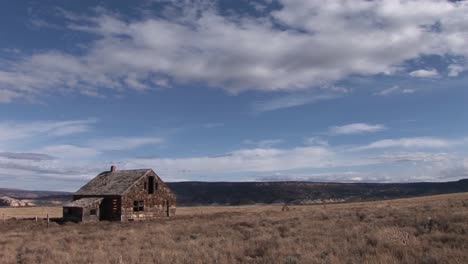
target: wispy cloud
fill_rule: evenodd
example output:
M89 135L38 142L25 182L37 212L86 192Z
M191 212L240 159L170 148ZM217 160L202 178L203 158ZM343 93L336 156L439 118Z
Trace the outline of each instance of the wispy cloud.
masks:
M73 134L86 132L90 130L92 126L96 121L95 119L88 119L84 120L78 120L56 121L44 121L22 122L14 121L16 122L0 122L0 142L6 142L12 140L27 138L33 138L39 136L47 137L54 136L65 136Z
M319 137L309 137L304 140L304 143L307 145L314 145L323 146L327 146L329 145L328 141L325 140Z
M79 146L78 145L64 144L58 145L50 145L39 149L40 152L45 153L52 156L58 157L61 159L83 159L90 160L95 158L100 152L96 148Z
M270 148L283 142L283 140L279 139L269 139L265 140L256 141L250 140L244 140L243 143L249 145L254 145L259 148Z
M395 153L387 153L373 157L371 157L379 160L383 162L441 162L449 160L454 158L454 155L447 153L441 152L443 153L420 152L399 152Z
M277 110L287 108L295 107L308 104L316 103L322 101L334 99L339 97L343 95L337 94L304 94L298 93L300 94L291 94L274 98L269 100L253 102L255 103L252 105L255 112L264 112Z
M37 175L53 174L58 174L66 172L62 170L57 170L46 165L42 164L20 163L22 162L8 162L0 161L0 172L3 171L7 170L11 176L17 175L25 172L28 173L35 173L37 177ZM66 176L62 177L66 179Z
M330 128L329 130L329 134L334 135L347 135L356 134L373 133L381 131L387 129L386 126L379 124L354 123L341 126L335 126Z
M23 95L15 91L7 90L0 89L0 103L8 103L12 101L14 99L22 96Z
M10 159L17 160L25 160L36 161L53 160L57 158L46 154L38 153L25 153L5 152L0 152L0 158Z
M441 138L429 137L414 137L412 138L386 139L373 142L365 146L360 147L356 149L362 150L369 149L395 148L444 148L452 146L463 141L454 141Z
M416 92L416 89L402 88L398 86L392 86L392 87L382 90L378 92L374 93L374 95L385 96L395 95L400 94L412 94Z
M163 142L163 139L159 137L108 137L110 138L95 139L88 141L87 146L103 151L114 150L127 150L137 148L143 146L147 146L159 144Z

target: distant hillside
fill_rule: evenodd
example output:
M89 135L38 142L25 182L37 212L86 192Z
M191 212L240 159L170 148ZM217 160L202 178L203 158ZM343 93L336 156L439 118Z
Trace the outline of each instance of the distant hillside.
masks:
M34 191L15 189L4 188L0 188L0 196L5 196L17 199L25 200L31 203L38 205L47 205L60 204L65 202L71 200L72 194L68 192L48 191Z
M301 182L182 182L168 183L169 187L175 192L177 196L178 204L189 205L222 204L234 205L262 203L287 203L304 204L328 202L356 201L385 199L416 196L462 192L468 192L468 179L464 179L456 182L444 182L434 183L430 182L412 183L327 183Z
M178 205L207 205L211 204L234 205L265 203L263 204L280 203L307 204L352 201L358 201L375 200L428 195L462 192L468 192L468 179L451 182L392 183L327 183L305 182L168 182L168 186L176 193ZM6 196L18 199L27 199L36 204L60 204L71 199L72 194L65 192L33 191L0 188L0 196Z

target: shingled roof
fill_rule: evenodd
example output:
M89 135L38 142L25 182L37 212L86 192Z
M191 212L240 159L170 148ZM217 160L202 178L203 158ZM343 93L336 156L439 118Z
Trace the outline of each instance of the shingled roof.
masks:
M135 170L126 170L106 171L101 173L81 188L74 194L78 195L121 195L135 183L139 179L152 170L150 169L139 169Z
M95 203L100 202L104 199L103 198L97 197L92 197L90 198L82 198L66 204L65 203L64 207L79 207L83 208L91 205Z

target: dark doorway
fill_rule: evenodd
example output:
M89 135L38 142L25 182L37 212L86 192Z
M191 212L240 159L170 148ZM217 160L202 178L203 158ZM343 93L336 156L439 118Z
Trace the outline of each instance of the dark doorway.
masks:
M98 216L100 220L114 221L115 220L121 220L121 199L118 197L106 197L102 202L99 209Z
M152 176L151 175L148 179L148 194L154 194L155 178Z

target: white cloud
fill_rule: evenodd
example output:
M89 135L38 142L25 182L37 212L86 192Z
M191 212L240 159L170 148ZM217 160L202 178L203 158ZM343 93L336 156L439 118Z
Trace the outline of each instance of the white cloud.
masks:
M256 175L254 179L269 180L298 180L343 181L394 182L440 180L444 180L444 171L453 167L459 167L461 163L458 156L450 153L410 152L385 153L380 155L371 156L361 148L363 152L350 154L346 149L323 146L311 146L282 149L267 148L245 149L234 151L221 156L176 158L135 159L126 161L123 166L129 168L150 167L155 168L163 175L169 175L173 177L189 177L196 175L211 176L214 181L218 177L231 174L242 175ZM371 167L375 165L387 165L394 162L406 162L403 167L393 166L382 169L382 167ZM455 179L458 177L453 174L445 179ZM304 171L299 173L293 171Z
M105 151L112 150L126 150L145 146L149 146L161 143L164 139L157 137L110 137L103 139L84 140L73 138L75 134L90 131L96 120L91 119L83 120L16 122L0 122L0 177L8 175L32 181L43 178L45 183L52 178L56 181L85 180L92 176L97 171L101 170ZM81 144L76 142L81 140Z
M47 186L47 182L51 181L51 177L55 180L65 182L69 180L81 180L81 184L86 180L91 178L101 171L108 168L109 164L117 164L120 169L137 168L154 168L166 180L180 179L190 175L224 175L228 173L263 172L296 168L321 168L331 166L334 158L334 153L329 149L321 147L300 147L288 149L258 148L237 150L220 156L198 156L183 158L125 158L121 161L103 161L99 149L66 144L42 147L33 151L58 158L54 159L29 160L25 159L9 159L9 157L0 157L0 180L3 175L26 178L31 176L43 180L41 188L51 189L55 186ZM79 187L78 183L75 188Z
M418 58L422 55L452 55L464 58L468 53L468 23L466 19L468 3L435 0L383 1L303 0L299 1L280 1L277 10L256 18L234 13L228 16L221 16L212 5L196 5L183 1L180 14L173 8L169 15L145 16L140 19L129 19L98 9L95 17L85 17L67 13L68 29L95 34L96 39L89 43L81 43L88 48L78 55L53 50L27 55L0 64L0 87L4 103L18 96L40 96L57 92L77 90L96 95L103 89L123 90L128 89L141 90L150 89L161 83L167 85L183 83L198 83L236 93L247 90L280 91L306 90L329 85L350 75L393 74L404 61ZM438 74L435 69L413 71L414 76L432 77ZM299 105L305 102L294 101L277 105Z
M23 153L0 152L0 178L4 175L23 178L34 177L41 180L45 187L52 181L61 182L71 181L76 183L75 189L101 171L108 169L109 164L117 164L120 169L143 168L153 168L166 180L187 179L191 180L208 179L240 179L236 177L269 180L288 180L353 181L395 182L408 181L458 179L467 166L468 162L454 152L406 151L406 149L429 148L435 149L456 146L467 140L449 140L437 138L417 137L376 141L360 147L346 146L332 146L319 138L310 138L305 142L311 145L286 148L273 148L279 140L267 140L256 142L245 142L255 144L254 147L235 150L222 155L214 156L205 155L168 158L163 157L145 158L122 157L115 160L104 160L106 147L86 145L59 144L33 149ZM152 143L129 140L124 144L126 149ZM388 165L388 163L403 163L405 164ZM381 152L381 150L390 151L396 152ZM159 141L154 139L154 145ZM118 147L124 149L123 144ZM110 149L116 149L113 145Z
M134 167L152 167L157 168L167 174L176 173L182 171L188 172L192 174L201 173L211 173L256 172L282 170L305 168L322 168L330 166L334 156L332 151L323 147L299 147L290 149L257 148L253 149L244 149L231 152L221 156L205 157L178 158L172 159L165 158L147 159L134 159L128 162L127 166Z
M144 146L148 146L162 143L163 139L159 137L109 137L111 138L97 139L90 140L87 144L90 147L95 148L99 150L125 150L132 149Z
M448 67L448 76L451 77L456 77L461 73L467 70L467 69L464 65L456 64L450 64Z
M375 95L383 96L387 96L399 94L412 94L416 92L416 89L402 88L398 86L394 86L380 91L374 94Z
M424 78L430 78L439 77L439 74L437 70L435 69L425 70L427 69L418 69L420 70L416 70L409 73L409 75L413 77Z
M355 123L354 123L353 124L349 124L341 126L336 126L332 127L329 129L329 133L333 135L344 135L355 134L372 133L381 131L387 129L384 125L378 124Z
M386 139L373 142L365 146L356 149L362 150L369 149L392 148L444 148L452 146L456 144L456 142L441 138L427 137L414 137L412 138Z
M466 158L464 158L449 162L443 166L433 167L433 169L435 169L439 171L438 176L437 174L436 179L440 181L453 180L466 179L468 176L468 158L464 157Z

